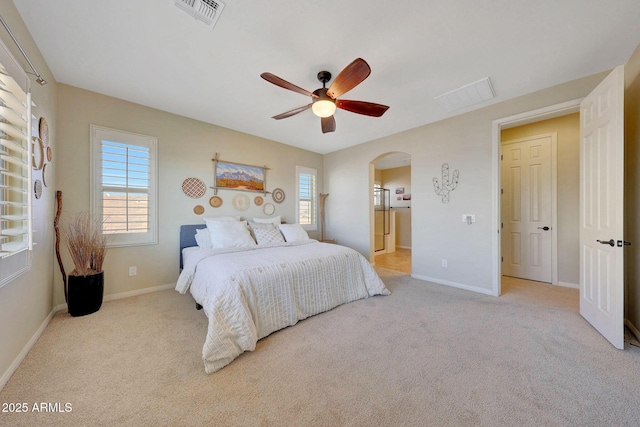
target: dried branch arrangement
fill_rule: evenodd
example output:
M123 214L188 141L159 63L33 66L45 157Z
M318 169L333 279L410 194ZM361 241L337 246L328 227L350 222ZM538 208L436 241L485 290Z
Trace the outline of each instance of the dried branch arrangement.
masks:
M101 272L102 270L107 248L107 237L102 231L103 220L98 218L92 217L88 212L83 212L75 215L70 219L64 223L61 229L63 239L71 256L75 268L70 274L76 276L84 276Z

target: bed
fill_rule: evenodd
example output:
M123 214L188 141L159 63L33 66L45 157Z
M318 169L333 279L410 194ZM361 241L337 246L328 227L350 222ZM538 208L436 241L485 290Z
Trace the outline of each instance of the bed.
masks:
M309 239L238 248L202 248L197 246L195 239L196 230L205 228L205 224L181 226L180 247L182 269L175 290L184 294L189 291L208 318L208 328L202 355L206 372L211 373L220 370L244 352L254 350L258 340L308 317L334 308L339 305L376 295L389 295L390 293L368 261L355 250L342 246Z

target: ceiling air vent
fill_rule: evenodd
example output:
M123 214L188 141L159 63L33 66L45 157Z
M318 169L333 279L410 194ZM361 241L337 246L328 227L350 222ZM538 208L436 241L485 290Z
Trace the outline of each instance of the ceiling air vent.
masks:
M488 77L446 93L435 98L435 99L445 111L449 112L467 107L479 103L486 101L495 97L489 78Z
M218 0L175 0L175 5L186 12L190 15L212 27L214 27L225 5L224 3Z

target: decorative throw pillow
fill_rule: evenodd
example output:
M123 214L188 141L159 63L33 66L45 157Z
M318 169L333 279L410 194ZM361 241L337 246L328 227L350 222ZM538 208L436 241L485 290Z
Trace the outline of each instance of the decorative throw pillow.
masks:
M285 241L279 229L272 226L268 227L253 229L254 234L258 245L264 245L274 243L284 242Z
M254 229L267 229L276 228L279 226L272 223L262 223L250 222L249 224L250 228Z
M300 224L282 224L278 226L280 230L284 236L286 242L309 240L309 237L307 233Z

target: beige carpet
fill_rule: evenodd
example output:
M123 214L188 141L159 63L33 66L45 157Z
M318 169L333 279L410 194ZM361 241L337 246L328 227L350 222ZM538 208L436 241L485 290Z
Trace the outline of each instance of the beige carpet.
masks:
M206 329L206 315L195 309L191 297L171 290L105 303L98 313L76 319L59 312L0 394L0 402L50 403L71 404L72 412L52 413L0 414L0 426L190 426L200 425L223 426L466 426L631 426L640 423L640 349L631 345L626 351L617 351L577 314L577 290L542 285L519 289L520 283L505 285L503 297L495 298L415 280L408 276L379 269L393 295L358 301L313 317L261 340L253 353L246 353L218 373L205 375L200 352Z

